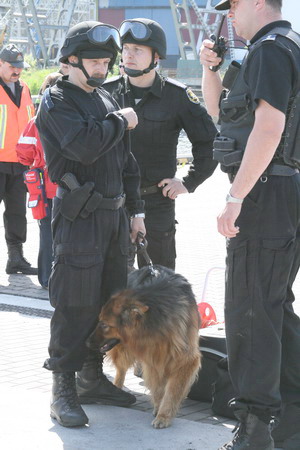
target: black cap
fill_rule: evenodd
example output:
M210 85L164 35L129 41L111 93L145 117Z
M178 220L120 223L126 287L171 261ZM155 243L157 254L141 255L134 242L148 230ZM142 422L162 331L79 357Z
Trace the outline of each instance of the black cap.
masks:
M230 8L230 0L223 0L219 2L215 7L216 10L229 10Z
M24 60L23 54L20 51L14 44L10 44L2 49L0 53L0 59L10 64L14 67L19 68L26 68L31 67Z

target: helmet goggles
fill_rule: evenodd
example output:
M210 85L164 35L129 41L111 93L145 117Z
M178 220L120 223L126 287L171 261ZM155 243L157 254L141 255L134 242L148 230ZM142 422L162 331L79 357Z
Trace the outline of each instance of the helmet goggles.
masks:
M88 40L91 44L98 45L103 45L107 43L111 39L119 51L121 50L121 43L120 36L118 30L114 26L103 25L99 24L101 25L96 25L86 32L75 36L69 39L73 41L71 42L81 41L83 36L86 36Z
M137 21L124 21L121 25L119 32L122 40L128 33L130 33L132 37L138 41L147 41L151 35L152 31L145 23Z

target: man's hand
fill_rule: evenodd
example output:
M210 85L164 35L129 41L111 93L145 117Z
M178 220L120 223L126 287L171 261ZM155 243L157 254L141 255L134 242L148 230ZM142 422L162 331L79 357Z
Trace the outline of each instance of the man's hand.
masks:
M158 184L159 187L163 187L162 192L162 194L166 197L168 197L173 200L180 194L188 193L188 191L181 180L175 177L171 179L169 178L161 180Z
M239 232L239 227L235 226L235 223L241 211L242 204L238 203L227 203L225 208L220 214L217 219L218 229L219 233L228 238L232 238L236 236Z
M212 51L213 46L214 48L215 42L212 41L208 39L205 39L202 44L200 51L200 61L203 66L207 67L214 66L218 66L223 58L218 57L216 52Z
M207 110L210 115L214 117L219 117L219 104L220 96L223 90L221 77L220 76L219 71L215 72L209 69L212 66L217 66L221 63L221 58L217 56L216 52L212 51L212 49L215 44L212 40L207 39L203 41L200 51L200 61L203 67L202 84L202 91Z
M132 218L131 223L131 231L130 235L132 243L133 243L136 241L137 237L137 235L139 232L143 234L144 237L146 234L146 229L144 223L144 219L140 217L135 217L137 218Z
M127 130L130 130L135 128L138 123L138 119L136 114L132 107L130 107L119 110L118 113L119 113L126 119L128 123Z

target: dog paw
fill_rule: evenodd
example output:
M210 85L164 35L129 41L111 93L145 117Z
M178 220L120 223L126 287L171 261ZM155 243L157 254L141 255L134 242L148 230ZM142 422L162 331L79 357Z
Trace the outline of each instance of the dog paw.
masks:
M152 422L152 426L157 429L160 429L169 427L171 424L171 420L172 419L161 416L157 416Z
M156 417L158 412L158 408L154 408L152 412L153 416Z

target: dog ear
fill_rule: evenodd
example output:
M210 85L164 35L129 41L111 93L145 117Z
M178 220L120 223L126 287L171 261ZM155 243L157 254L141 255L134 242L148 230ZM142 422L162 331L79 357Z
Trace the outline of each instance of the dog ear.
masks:
M122 318L124 322L124 323L131 324L133 320L134 321L138 320L142 318L143 314L147 312L149 308L147 305L139 305L133 304L135 305L131 305L122 311Z
M136 315L140 315L141 316L150 309L149 308L147 305L133 305L133 311Z

